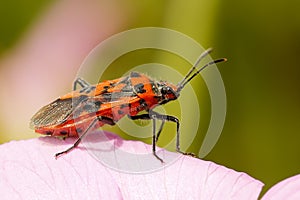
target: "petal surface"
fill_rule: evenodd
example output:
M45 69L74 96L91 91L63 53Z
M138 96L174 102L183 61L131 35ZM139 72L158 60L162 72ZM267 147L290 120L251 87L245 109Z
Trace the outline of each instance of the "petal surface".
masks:
M153 162L162 166L158 170L141 173L128 173L120 171L104 165L92 155L81 145L70 153L55 160L54 154L69 147L75 142L75 139L69 138L65 140L49 137L20 141L14 141L0 146L0 192L2 195L1 199L131 199L241 199L257 199L263 185L260 181L256 180L245 173L237 172L209 161L205 161L187 156L180 155L173 163L166 165L159 162L151 153L151 146L138 141L126 141L115 135L110 133L105 133L109 141L116 145L119 148L128 149L129 152L138 152L142 151L147 152L153 156ZM93 135L88 139L93 140ZM164 153L168 152L160 149Z
M300 175L296 175L296 176L291 177L284 180L278 183L267 191L267 193L263 196L262 200L283 200L281 199L290 200L299 200L300 198Z

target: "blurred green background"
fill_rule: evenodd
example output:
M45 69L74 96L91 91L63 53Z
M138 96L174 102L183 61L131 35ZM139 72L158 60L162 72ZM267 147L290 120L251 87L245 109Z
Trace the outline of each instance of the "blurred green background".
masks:
M155 0L151 1L85 1L84 5L78 1L46 1L29 0L25 2L16 0L0 2L0 76L1 86L0 143L37 136L28 127L30 117L38 108L71 89L70 85L85 55L99 42L115 33L132 28L148 26L164 27L184 33L198 42L205 48L214 47L213 58L227 57L229 61L219 66L226 90L227 100L227 116L222 134L218 142L206 159L239 171L243 171L265 183L265 191L279 181L300 172L300 69L299 65L300 45L300 1L235 1L231 0L191 1L186 2L178 0L166 1ZM201 103L201 121L197 137L189 151L198 151L209 122L209 96L200 79L192 83ZM122 58L112 64L112 66L123 65L125 68L153 61L151 57L158 52L142 52ZM161 51L164 64L180 68L183 64L182 74L191 66L184 61ZM104 75L108 78L117 78L112 69L108 69ZM65 63L60 61L64 55L70 55ZM80 49L78 54L74 53L76 49ZM170 114L177 115L172 109ZM78 40L83 42L76 46ZM81 33L82 28L87 32ZM174 131L173 126L167 125ZM61 38L56 40L56 36Z

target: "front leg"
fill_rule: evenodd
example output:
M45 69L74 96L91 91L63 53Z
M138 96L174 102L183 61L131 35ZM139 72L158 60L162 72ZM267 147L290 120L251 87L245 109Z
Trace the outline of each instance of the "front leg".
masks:
M159 119L163 121L168 121L175 122L176 124L176 151L184 154L185 153L180 150L180 123L178 118L173 116L168 115L164 115L156 112L152 110L151 111L150 109L149 114L153 118Z
M135 116L127 116L131 119L135 120L139 119L148 120L152 119L153 121L153 137L152 148L154 156L158 158L159 160L163 162L161 158L159 158L156 154L156 143L164 125L165 121L169 121L177 123L176 124L176 151L185 155L189 155L193 157L197 157L192 153L190 153L182 152L180 149L180 123L178 118L170 115L164 115L156 112L152 110L149 110L149 113ZM162 122L162 123L159 130L157 134L155 134L156 130L156 119L161 120Z
M140 115L132 116L128 115L129 118L133 120L137 120L139 119L146 120L150 120L152 119L153 121L153 128L152 145L152 151L154 156L163 163L163 161L156 153L156 144L158 140L158 138L164 125L164 120L163 120L159 130L157 134L155 133L156 131L156 123L155 119L156 118L151 118L149 114L142 114Z
M197 156L193 153L187 152L182 152L180 149L180 123L178 118L173 116L168 115L164 115L156 112L152 110L151 110L148 112L152 114L149 115L155 116L157 119L164 120L174 122L176 123L176 151L185 155L189 155L190 156L195 157Z

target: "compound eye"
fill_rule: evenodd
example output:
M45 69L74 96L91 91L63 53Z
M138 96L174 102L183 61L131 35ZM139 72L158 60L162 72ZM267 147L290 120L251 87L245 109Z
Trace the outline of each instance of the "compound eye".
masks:
M169 87L167 87L167 94L169 94L173 93L172 89Z
M173 94L172 88L168 87L166 87L162 89L162 93L165 94Z

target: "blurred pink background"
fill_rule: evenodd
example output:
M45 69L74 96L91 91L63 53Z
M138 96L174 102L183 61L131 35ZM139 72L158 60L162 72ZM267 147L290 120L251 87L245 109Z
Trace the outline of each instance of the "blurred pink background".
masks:
M2 142L19 139L29 138L37 136L28 126L31 116L41 107L54 100L59 96L71 90L72 82L76 75L77 70L85 57L97 44L114 33L121 31L123 24L125 24L129 15L126 6L114 1L106 1L105 3L95 0L83 1L75 0L62 0L51 4L40 14L41 16L31 24L27 31L19 40L16 46L7 51L0 62L0 82L2 90L1 93L0 115L1 127L0 137Z

